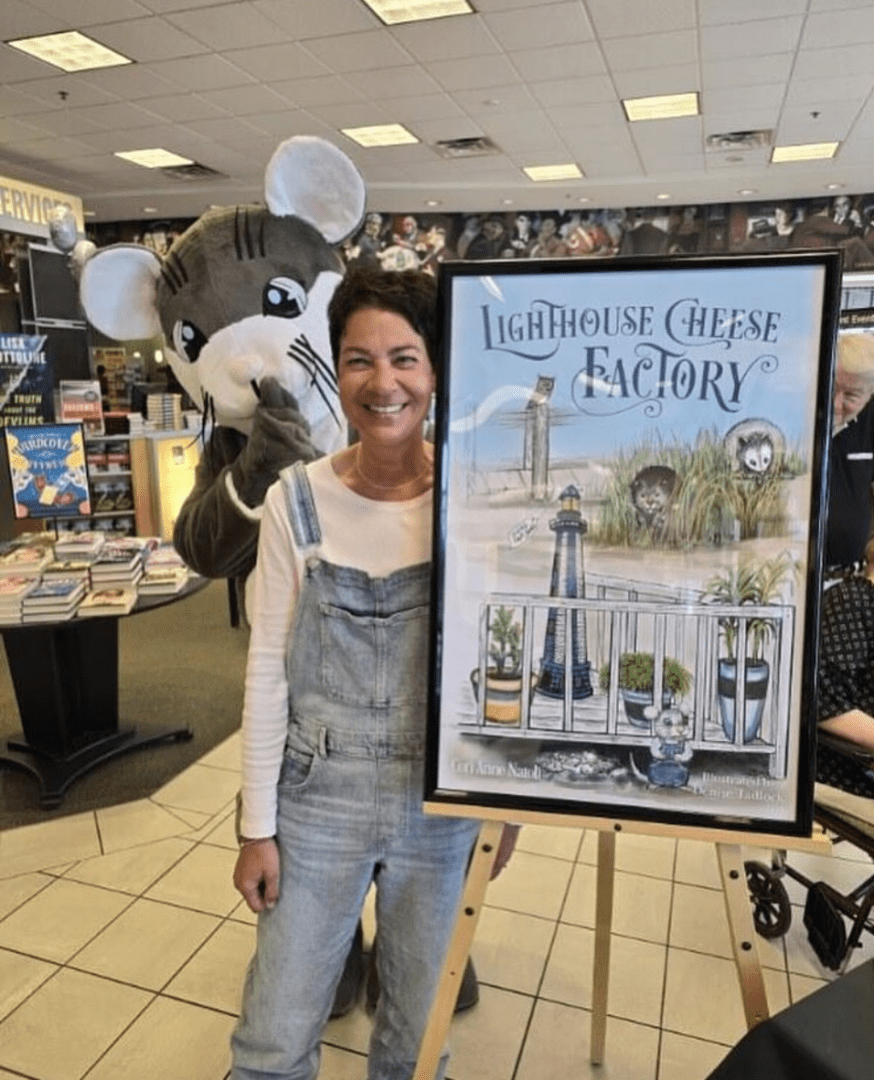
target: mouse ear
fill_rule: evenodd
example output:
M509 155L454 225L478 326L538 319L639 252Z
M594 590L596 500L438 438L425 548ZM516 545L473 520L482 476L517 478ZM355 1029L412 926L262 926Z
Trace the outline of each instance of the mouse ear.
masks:
M154 337L162 331L156 305L156 283L160 274L161 260L155 253L140 245L120 244L98 250L84 263L79 286L80 300L90 323L102 333L116 340L133 340Z
M364 180L355 165L339 148L320 138L312 136L296 136L283 142L272 155L265 174L265 200L271 213L278 216L297 216L317 228L330 243L335 244L349 236L358 228L363 218L366 194Z
M645 718L651 721L655 720L660 716L660 711L656 705L648 705L643 708L643 714Z

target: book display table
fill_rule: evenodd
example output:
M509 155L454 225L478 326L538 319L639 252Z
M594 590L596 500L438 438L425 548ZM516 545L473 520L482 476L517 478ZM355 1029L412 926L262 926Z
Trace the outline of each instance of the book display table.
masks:
M0 764L25 770L39 781L41 803L46 809L58 806L71 783L94 767L120 754L165 741L182 741L192 738L190 726L167 726L138 735L135 727L120 727L118 712L119 661L117 616L74 618L55 623L0 623L0 628L23 728L21 736L9 739L0 751ZM209 579L193 577L181 591L172 595L140 596L130 616L184 599L206 587Z

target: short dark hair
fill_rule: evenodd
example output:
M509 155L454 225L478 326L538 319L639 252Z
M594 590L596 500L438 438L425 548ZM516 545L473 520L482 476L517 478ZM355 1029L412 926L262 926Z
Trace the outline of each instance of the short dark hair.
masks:
M328 306L329 335L335 370L338 365L340 341L349 320L356 311L368 308L392 312L403 317L424 341L432 367L436 372L438 347L437 308L437 290L435 278L420 270L387 271L369 266L350 267L338 286Z

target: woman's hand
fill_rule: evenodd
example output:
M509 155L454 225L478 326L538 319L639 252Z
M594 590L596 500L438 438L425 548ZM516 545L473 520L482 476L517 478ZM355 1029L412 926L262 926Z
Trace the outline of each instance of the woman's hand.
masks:
M274 838L245 841L240 849L234 871L233 880L236 889L241 893L250 909L256 913L274 908L279 896L280 865L278 847Z
M508 863L515 848L521 826L505 824L503 829L496 856L491 871L490 880L494 880L502 871Z

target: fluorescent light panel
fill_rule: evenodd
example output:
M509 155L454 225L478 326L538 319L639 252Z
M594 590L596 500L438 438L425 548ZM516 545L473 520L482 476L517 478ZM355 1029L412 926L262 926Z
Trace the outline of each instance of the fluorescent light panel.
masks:
M193 160L181 156L161 148L114 152L114 156L147 168L156 168L187 165L193 164Z
M674 118L700 115L698 92L648 97L622 100L628 120L632 122L647 120Z
M74 72L130 64L132 60L77 31L59 33L9 41L7 44L25 53L52 65L66 72Z
M429 20L451 16L470 14L474 12L467 0L364 0L365 4L374 12L381 21L387 25Z
M398 124L367 126L340 130L359 145L366 147L376 147L413 144L419 141L415 136L402 125Z
M578 166L572 163L555 165L524 167L524 171L531 181L542 182L575 179L580 179L583 175Z
M838 141L826 143L800 144L774 147L771 159L772 163L780 163L820 159L829 159L833 157L839 145Z

